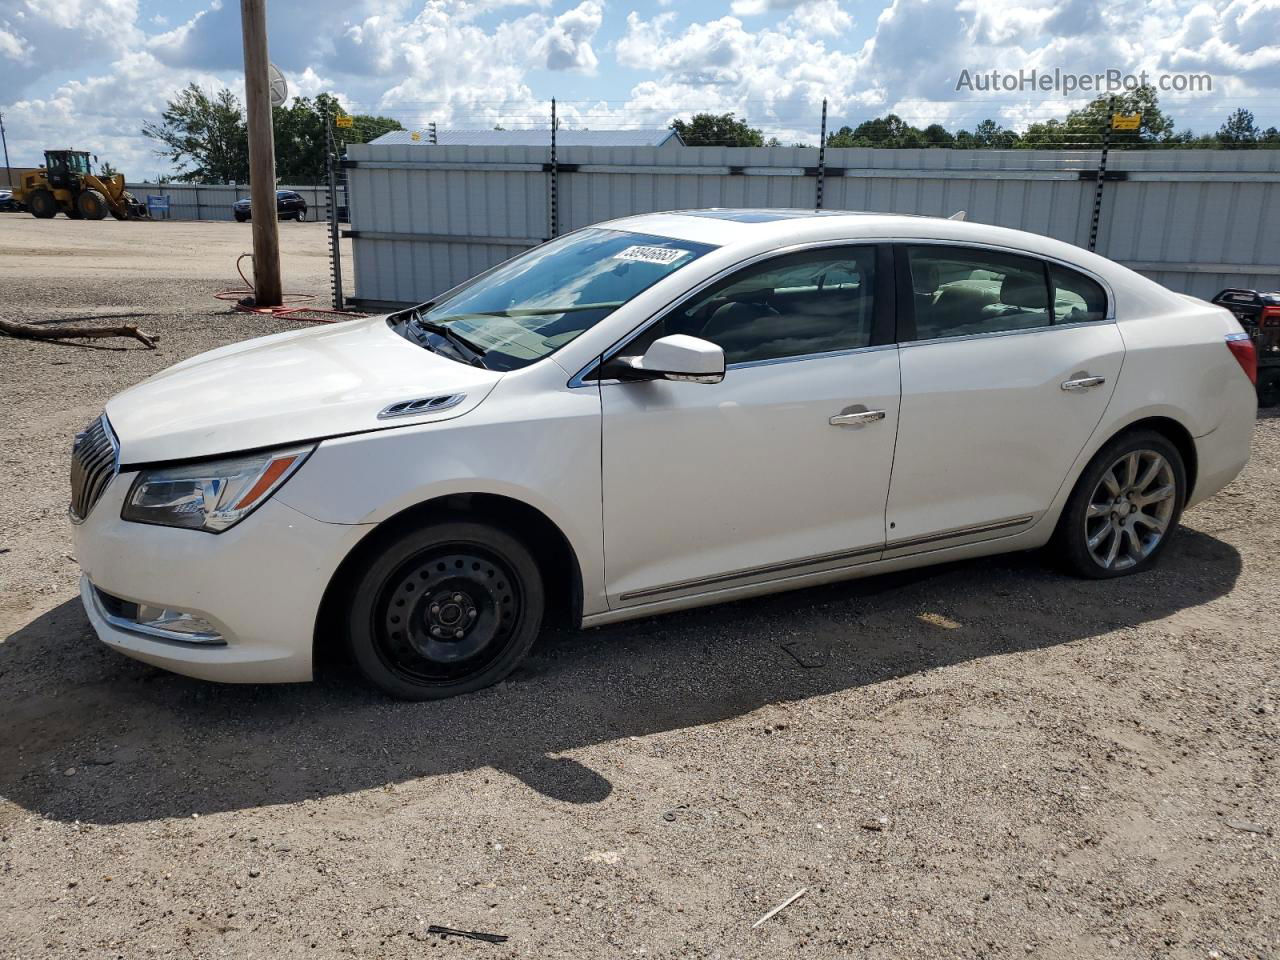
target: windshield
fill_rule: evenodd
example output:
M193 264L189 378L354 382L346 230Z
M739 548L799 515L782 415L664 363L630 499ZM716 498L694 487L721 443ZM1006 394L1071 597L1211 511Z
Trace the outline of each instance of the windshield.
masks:
M661 279L712 250L712 246L650 235L589 227L541 245L486 274L438 305L427 304L391 318L403 332L408 329L425 344L455 354L470 349L488 369L507 371L523 367L553 353Z

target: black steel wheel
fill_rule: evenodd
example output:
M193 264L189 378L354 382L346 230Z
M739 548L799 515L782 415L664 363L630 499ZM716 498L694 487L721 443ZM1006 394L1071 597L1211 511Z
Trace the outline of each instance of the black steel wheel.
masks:
M519 540L497 529L481 524L461 521L438 524L411 532L388 544L357 581L350 610L349 632L354 659L368 679L387 693L405 699L435 699L473 691L501 680L517 665L532 644L540 628L544 606L542 580L532 555Z
M1186 469L1180 451L1163 435L1149 431L1136 431L1117 437L1104 446L1083 471L1065 507L1055 534L1055 546L1061 559L1070 571L1087 578L1104 579L1136 573L1151 567L1166 548L1178 524L1187 493Z

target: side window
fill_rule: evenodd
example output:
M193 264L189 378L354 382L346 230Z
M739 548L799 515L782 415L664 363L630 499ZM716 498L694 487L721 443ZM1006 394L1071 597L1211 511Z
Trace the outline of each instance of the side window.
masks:
M1017 330L1049 326L1052 322L1045 265L1035 259L985 250L940 245L907 247L907 253L913 287L916 339L921 340Z
M1060 324L1099 321L1105 319L1107 312L1106 295L1102 287L1095 281L1073 270L1055 265L1050 265L1049 274L1054 293L1053 300L1053 323Z
M793 357L870 346L873 326L876 251L874 246L841 246L786 255L749 266L672 311L629 345L626 354L640 353L657 338L679 332L712 341L724 349L726 364Z

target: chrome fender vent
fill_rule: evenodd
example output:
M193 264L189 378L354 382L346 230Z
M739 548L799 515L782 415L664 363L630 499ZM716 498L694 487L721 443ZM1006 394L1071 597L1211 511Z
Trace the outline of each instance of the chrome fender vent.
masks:
M458 405L466 398L466 394L456 394L413 399L396 402L386 407L377 414L379 420L428 414L451 408Z

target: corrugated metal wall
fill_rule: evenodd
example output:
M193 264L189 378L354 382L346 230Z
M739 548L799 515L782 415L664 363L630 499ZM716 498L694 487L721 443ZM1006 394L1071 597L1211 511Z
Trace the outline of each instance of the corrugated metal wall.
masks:
M145 203L147 195L170 197L170 219L233 220L232 206L235 201L249 196L249 185L202 185L179 183L139 183L127 185L130 192ZM277 189L297 191L304 199L308 208L307 220L326 220L328 200L327 186L298 186L280 185ZM339 207L343 203L340 194Z
M536 147L350 145L347 152L357 299L369 304L420 302L550 236L552 204L548 149ZM1108 174L1119 170L1127 179L1106 181L1097 252L1135 268L1172 289L1208 298L1224 286L1280 287L1280 151L1114 151L1108 159ZM1022 229L1087 246L1096 182L1096 153L1056 151L1000 151L828 149L823 208L947 216L964 209L970 220ZM577 148L560 149L556 209L560 232L634 213L704 207L814 207L818 150L811 148Z

